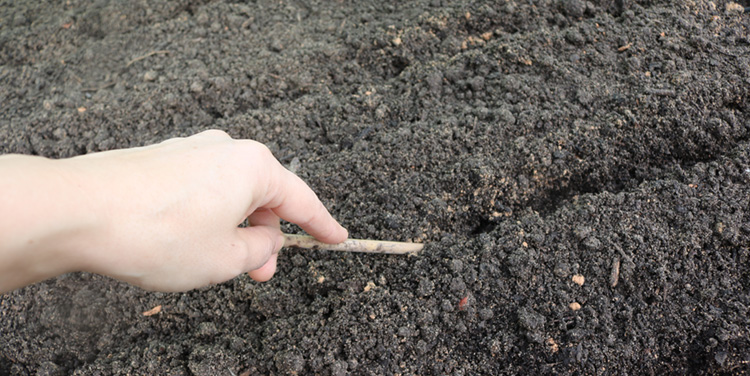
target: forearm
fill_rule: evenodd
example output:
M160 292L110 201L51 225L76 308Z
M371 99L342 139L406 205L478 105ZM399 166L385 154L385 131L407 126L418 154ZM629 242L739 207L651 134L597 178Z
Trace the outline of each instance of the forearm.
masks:
M335 243L344 241L348 233L331 216L312 190L301 180L282 166L264 145L248 140L233 140L225 132L209 131L183 139L173 139L150 146L97 153L69 159L57 160L25 156L0 156L0 293L71 271L87 271L106 275L149 289L164 291L183 291L225 281L245 272L258 281L269 280L276 269L276 256L283 243L279 226L280 218L296 223L321 241ZM251 225L246 228L238 227L246 218Z
M96 225L96 214L88 210L90 203L81 188L67 169L67 162L29 156L10 155L0 157L0 294L22 286L80 268L79 261L74 255L86 242L86 237Z

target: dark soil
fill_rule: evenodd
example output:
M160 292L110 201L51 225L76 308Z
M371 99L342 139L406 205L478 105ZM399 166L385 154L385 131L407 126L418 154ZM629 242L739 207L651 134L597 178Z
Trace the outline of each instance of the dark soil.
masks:
M284 250L276 278L261 285L243 276L222 285L181 294L150 293L103 277L78 272L0 296L0 374L78 375L99 374L206 375L319 374L323 375L628 374L732 374L750 371L750 16L742 11L748 1L554 0L373 2L308 0L128 2L126 1L0 1L0 151L57 157L142 145L213 128L266 143L283 163L307 180L353 237L422 241L428 244L421 256L407 257ZM141 314L159 304L163 311L151 317Z

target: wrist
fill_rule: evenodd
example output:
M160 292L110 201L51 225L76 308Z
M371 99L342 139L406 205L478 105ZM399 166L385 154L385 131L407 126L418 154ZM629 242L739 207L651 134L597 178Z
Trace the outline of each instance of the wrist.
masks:
M0 190L5 196L0 202L0 207L5 214L0 220L0 233L3 239L0 245L0 268L4 277L0 277L0 290L8 290L68 272L82 270L85 264L83 249L89 245L97 225L96 213L91 210L93 201L83 181L68 160L52 160L40 157L20 156L0 157Z

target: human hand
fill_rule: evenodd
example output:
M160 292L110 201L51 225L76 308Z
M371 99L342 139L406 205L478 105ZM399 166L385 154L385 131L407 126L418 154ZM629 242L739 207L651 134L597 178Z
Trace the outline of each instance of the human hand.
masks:
M346 240L348 232L334 220L314 193L302 180L282 166L264 145L251 140L234 140L222 131L208 131L187 138L171 139L156 145L93 154L64 160L72 172L71 178L88 198L88 207L96 212L99 223L96 230L72 257L76 258L81 269L111 276L148 289L163 291L181 291L226 281L246 271L256 281L270 280L276 269L277 254L283 243L279 225L279 218L295 223L323 242L336 243ZM251 226L245 228L237 227L247 217Z

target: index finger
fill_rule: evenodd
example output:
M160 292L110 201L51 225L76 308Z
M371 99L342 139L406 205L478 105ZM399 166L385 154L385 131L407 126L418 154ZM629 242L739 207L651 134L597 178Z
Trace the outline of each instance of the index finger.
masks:
M268 204L263 206L271 210L283 219L298 225L308 233L322 242L333 244L345 241L349 233L334 219L314 192L302 179L279 164L280 169L275 170L279 173L273 174L269 185L268 198Z

